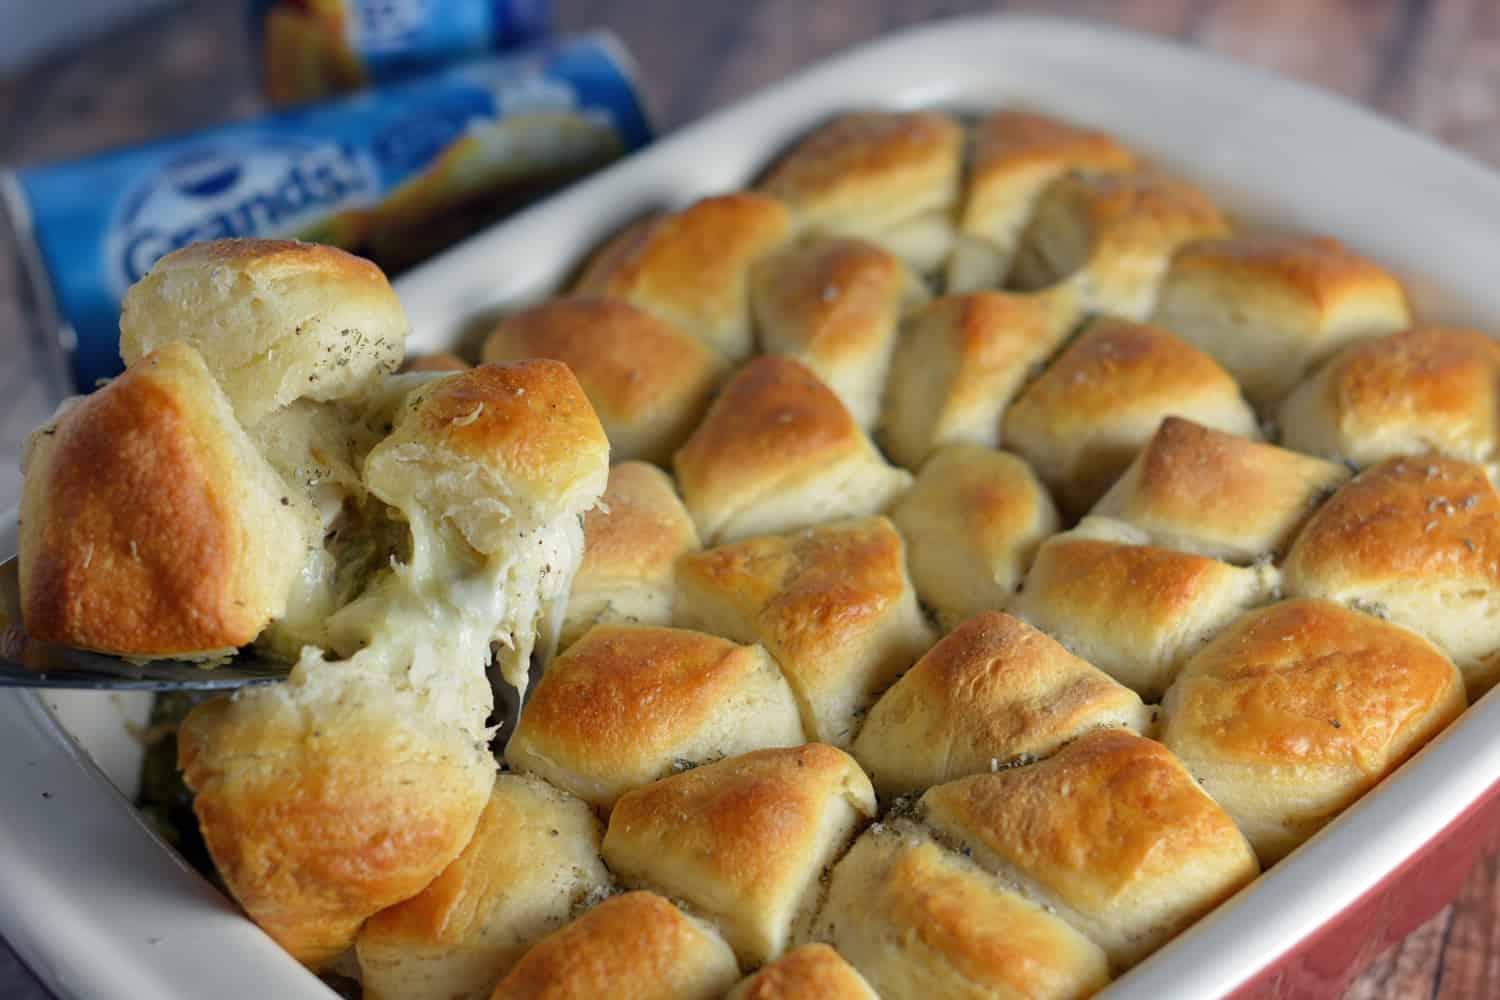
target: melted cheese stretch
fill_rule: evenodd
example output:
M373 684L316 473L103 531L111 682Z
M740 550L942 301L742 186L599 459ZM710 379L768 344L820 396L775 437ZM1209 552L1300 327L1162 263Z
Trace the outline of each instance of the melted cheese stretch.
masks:
M305 645L327 645L325 621L359 589L345 586L351 564L344 546L328 544L331 535L366 503L366 493L359 470L362 456L355 454L369 435L363 429L359 409L341 404L299 400L264 417L248 431L258 450L282 478L288 489L287 504L295 508L307 524L307 535L312 541L288 598L286 615L263 631L258 643L280 656L294 660Z
M556 639L572 577L581 559L583 546L581 513L543 514L516 497L500 495L494 476L477 463L410 440L401 440L399 434L374 449L366 463L367 488L397 512L410 531L409 582L420 589L421 600L443 615L459 614L470 620L488 623L487 638L496 644L495 657L505 679L523 695L539 624L544 630L540 652L549 656Z
M485 668L493 657L506 681L524 695L533 651L550 657L559 636L571 579L583 555L581 517L569 514L546 520L475 487L474 470L412 442L381 441L410 411L414 391L444 375L426 374L385 379L358 410L333 404L295 404L255 428L261 449L300 495L296 499L316 521L325 544L309 552L288 616L267 629L261 643L297 661L290 683L305 696L341 698L348 683L379 678L395 692L420 704L426 717L483 741L493 699Z
M414 521L414 554L411 563L395 563L380 572L363 594L331 617L327 627L333 648L348 655L352 663L387 675L397 687L426 693L444 723L472 727L472 706L483 705L480 721L488 714L493 702L485 671L492 651L505 679L524 696L533 650L549 656L556 642L571 576L581 557L583 541L580 519L570 515L547 527L515 530L513 541L487 556L468 546L454 528L423 518L420 530ZM463 690L456 707L448 704L456 687ZM302 656L323 660L321 651L311 650Z

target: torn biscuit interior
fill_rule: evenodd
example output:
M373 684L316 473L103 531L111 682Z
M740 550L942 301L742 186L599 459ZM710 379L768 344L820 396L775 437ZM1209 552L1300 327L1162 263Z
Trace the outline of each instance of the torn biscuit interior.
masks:
M503 678L523 693L533 650L545 657L554 649L569 583L582 554L581 514L596 498L604 476L604 459L590 479L601 480L562 502L531 502L508 482L503 468L465 446L468 439L487 433L486 425L515 417L502 411L524 396L527 364L487 367L453 376L396 376L371 395L343 438L322 449L330 477L307 486L312 490L344 491L341 504L321 503L325 547L311 556L303 576L306 618L321 623L313 630L295 613L271 632L270 641L300 636L313 640L300 651L299 665L324 660L327 652L388 674L405 673L407 683L423 689L433 676L460 674L477 689L469 697L490 704L483 669L493 647ZM358 465L363 476L349 483L344 466Z

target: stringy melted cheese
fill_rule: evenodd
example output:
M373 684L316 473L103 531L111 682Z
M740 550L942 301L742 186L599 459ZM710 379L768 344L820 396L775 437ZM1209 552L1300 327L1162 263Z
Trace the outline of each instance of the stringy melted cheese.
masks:
M571 580L584 551L581 516L569 514L549 519L512 506L482 487L476 470L436 458L425 444L383 441L419 400L412 393L442 375L393 376L376 387L359 410L324 404L293 405L256 428L259 445L298 492L296 499L318 523L324 544L309 554L288 615L265 631L261 643L296 660L287 693L320 701L349 699L351 690L377 680L395 696L420 703L424 717L483 741L494 700L485 669L493 657L504 679L524 695L533 652L550 657L558 641Z

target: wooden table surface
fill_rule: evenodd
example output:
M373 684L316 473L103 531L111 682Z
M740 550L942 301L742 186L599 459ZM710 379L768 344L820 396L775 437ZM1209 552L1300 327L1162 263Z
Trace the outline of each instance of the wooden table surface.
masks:
M1500 165L1500 3L1495 0L1084 0L983 3L930 0L554 0L561 29L603 26L615 29L638 58L645 89L664 129L680 125L851 44L934 17L976 11L1049 12L1108 21L1171 37L1290 75L1371 106L1490 163ZM70 155L255 113L258 108L240 1L208 1L182 4L14 79L0 81L0 162L23 163ZM1493 859L1475 868L1460 898L1375 963L1346 993L1348 1000L1419 997L1476 998L1500 994L1500 863ZM52 404L38 382L21 324L12 261L0 260L0 440L0 510L13 504L18 484L14 461L26 431L44 418ZM0 998L42 996L0 949Z

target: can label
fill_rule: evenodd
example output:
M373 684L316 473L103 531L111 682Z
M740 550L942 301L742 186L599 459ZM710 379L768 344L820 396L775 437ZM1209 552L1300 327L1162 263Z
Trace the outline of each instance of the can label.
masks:
M72 352L75 379L82 390L118 371L118 305L126 289L166 253L192 242L229 237L291 237L333 244L370 257L394 274L530 199L647 141L648 126L631 80L608 36L588 36L519 55L470 62L427 77L331 102L67 163L20 170L6 178L13 209L27 216L35 246L62 319L77 336Z
M551 18L550 0L250 0L251 28L261 52L267 96L278 105L307 101L428 70L458 60L537 41L549 33Z
M107 229L105 249L110 290L118 297L143 276L153 263L172 250L196 241L264 234L294 234L315 229L327 215L374 205L380 192L380 179L373 164L348 145L273 140L221 143L194 147L145 178L125 196Z

